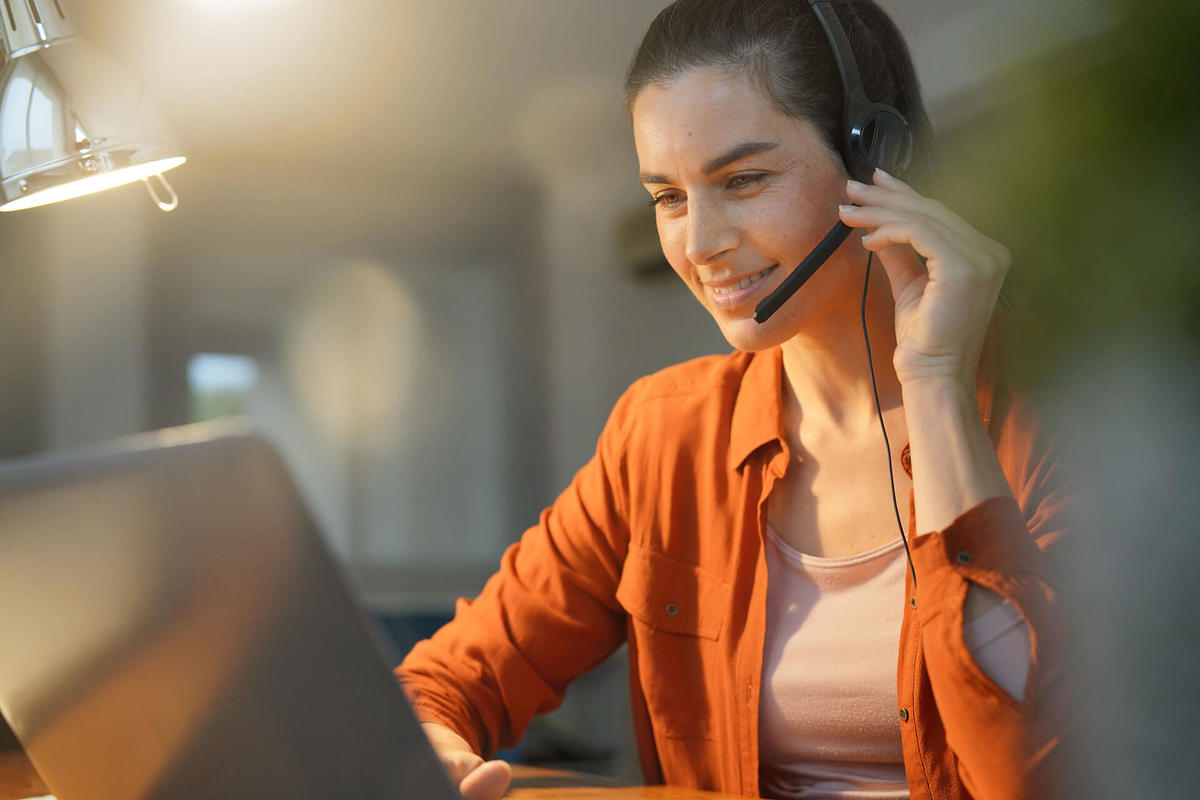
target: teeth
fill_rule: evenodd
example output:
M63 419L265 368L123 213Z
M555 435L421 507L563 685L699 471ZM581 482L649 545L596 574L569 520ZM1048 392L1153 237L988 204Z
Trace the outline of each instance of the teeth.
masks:
M725 287L711 287L714 294L721 295L726 295L745 288L762 279L774 269L774 266L762 272L744 279L735 284Z

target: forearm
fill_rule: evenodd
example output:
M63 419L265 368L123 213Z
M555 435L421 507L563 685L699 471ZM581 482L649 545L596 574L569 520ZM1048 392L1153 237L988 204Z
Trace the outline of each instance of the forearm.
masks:
M924 533L942 530L967 510L990 498L1011 495L1010 490L978 411L975 395L958 381L947 379L926 379L902 384L902 390L911 451L911 461L917 532Z
M907 383L903 386L905 410L910 439L916 530L921 533L943 530L964 512L987 499L1011 493L979 414L974 393L966 390L960 381L938 379ZM971 621L1003 601L998 594L973 583L966 597L963 612L964 621Z
M946 380L905 385L904 396L912 454L914 498L918 531L926 533L945 529L964 512L985 500L1011 493L979 414L973 393L966 392L960 382ZM1010 641L992 646L1006 651L979 665L1017 698L1022 699L1025 674L1028 667L1028 641L1023 622L1018 621L1019 635L1009 637ZM1000 595L975 583L971 583L963 605L963 620L968 627L987 612L1004 602ZM978 647L969 647L978 662Z

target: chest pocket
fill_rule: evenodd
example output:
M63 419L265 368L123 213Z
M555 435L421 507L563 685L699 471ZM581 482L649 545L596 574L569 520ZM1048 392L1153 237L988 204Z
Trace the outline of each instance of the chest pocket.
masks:
M718 575L702 568L646 549L633 547L629 550L615 597L629 614L657 631L699 637L715 641L720 637L728 611L730 590L728 583Z

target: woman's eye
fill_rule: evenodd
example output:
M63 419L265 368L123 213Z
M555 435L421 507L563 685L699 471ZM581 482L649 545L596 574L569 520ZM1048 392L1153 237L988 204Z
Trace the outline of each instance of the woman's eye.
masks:
M654 196L650 202L650 205L669 209L678 206L682 201L682 194L672 191L667 191Z
M766 177L765 173L743 173L732 176L727 183L730 188L737 189L746 188L760 182Z

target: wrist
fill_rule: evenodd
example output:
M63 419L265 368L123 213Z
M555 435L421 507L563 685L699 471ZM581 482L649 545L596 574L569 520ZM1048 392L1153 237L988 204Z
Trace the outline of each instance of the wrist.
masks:
M437 750L460 750L474 754L474 750L468 741L452 729L440 723L434 722L422 722L421 726L426 736Z
M935 356L914 353L904 347L898 347L893 356L893 368L901 384L940 386L950 384L961 384L969 389L974 388L977 358L973 361L957 353Z
M906 409L911 405L919 407L923 404L931 402L964 404L973 407L976 402L976 392L973 376L936 372L930 372L914 375L907 375L899 379Z
M1010 493L1007 482L980 414L975 391L962 380L946 377L927 376L901 385L910 443L914 498L918 530L924 532L943 530L961 514L986 499Z

